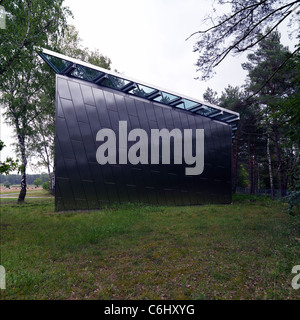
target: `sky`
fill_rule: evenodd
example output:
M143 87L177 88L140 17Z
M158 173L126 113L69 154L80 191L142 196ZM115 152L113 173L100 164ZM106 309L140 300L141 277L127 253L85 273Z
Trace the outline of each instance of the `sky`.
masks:
M68 0L64 3L71 8L75 19L69 21L74 23L85 45L91 49L97 49L112 60L112 68L124 74L148 83L202 100L203 93L209 85L217 90L221 90L230 83L240 84L245 74L242 70L228 78L232 67L229 62L223 65L221 73L226 75L227 79L223 76L216 77L209 83L193 80L199 75L196 71L197 54L193 52L193 47L197 37L186 40L193 32L201 29L201 19L211 11L212 0L130 0L124 1L120 0L100 1L88 0L84 2L75 0Z
M229 84L233 86L240 86L244 84L246 77L246 72L241 68L241 63L246 61L246 54L236 57L227 57L216 70L217 74L208 81L194 80L201 75L196 70L197 53L192 52L194 45L197 40L197 35L186 40L193 32L203 29L202 19L212 11L212 0L96 0L65 0L64 5L70 7L75 19L69 19L69 23L74 25L79 32L79 36L82 40L82 45L92 50L98 49L100 53L110 58L112 62L111 67L124 75L158 87L203 101L203 94L208 86L220 94ZM4 141L6 146L1 153L1 161L13 154L13 148L9 145L14 142L12 129L5 124L1 115L1 124L0 139ZM281 31L283 44L293 49L293 43L288 39L286 28ZM33 168L29 167L28 173L33 173Z

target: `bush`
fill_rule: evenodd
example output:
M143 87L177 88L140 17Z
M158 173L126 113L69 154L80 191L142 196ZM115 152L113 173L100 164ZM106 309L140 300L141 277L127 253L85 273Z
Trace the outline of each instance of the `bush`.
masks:
M300 215L300 172L298 171L296 175L296 181L295 190L292 191L283 199L288 202L289 206L288 211L289 214L294 215Z
M10 189L10 184L11 186L10 182L6 181L2 184L7 188Z
M48 180L47 182L45 182L42 184L42 188L45 190L49 191L50 188Z
M242 165L239 166L238 175L238 186L242 188L247 188L249 184L249 175L244 166Z
M42 183L41 179L39 178L38 178L33 181L35 182L33 182L36 187L39 187Z
M289 204L288 213L291 215L299 215L300 213L300 190L298 190L290 192L290 194L284 198L288 203Z

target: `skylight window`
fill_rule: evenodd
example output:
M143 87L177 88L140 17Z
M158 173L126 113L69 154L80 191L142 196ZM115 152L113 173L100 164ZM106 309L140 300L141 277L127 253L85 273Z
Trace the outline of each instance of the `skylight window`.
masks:
M203 105L201 109L195 112L198 114L206 116L210 116L209 115L214 113L218 111L218 110L215 109L211 107L204 105Z
M54 56L48 55L43 53L41 56L56 72L56 73L60 73L62 72L69 67L72 63L66 60L58 58Z
M85 73L91 81L92 81L98 78L105 73L98 71L94 69L83 66L81 66L81 68Z
M162 92L160 96L154 99L154 100L165 104L169 104L174 100L180 98L177 96L173 95L166 92Z
M77 66L70 74L70 75L80 79L86 80L90 80L89 79L85 73L80 66Z
M67 76L75 77L82 80L91 82L98 85L107 87L147 99L147 100L159 102L175 108L184 109L197 114L215 119L226 123L232 126L233 135L234 137L234 132L237 128L236 125L239 118L239 114L230 110L206 103L197 101L175 94L147 85L143 84L138 81L126 79L115 73L105 69L56 53L44 48L40 55L56 73Z
M101 85L103 85L111 88L118 89L122 89L122 87L126 86L130 81L117 77L110 75L108 75L105 79L101 81Z
M184 100L185 109L189 110L190 109L198 105L198 104L197 102L185 99Z
M129 92L129 93L142 97L147 97L145 96L149 95L155 91L156 91L156 90L147 86L142 85L138 84L136 85L138 86L130 91Z

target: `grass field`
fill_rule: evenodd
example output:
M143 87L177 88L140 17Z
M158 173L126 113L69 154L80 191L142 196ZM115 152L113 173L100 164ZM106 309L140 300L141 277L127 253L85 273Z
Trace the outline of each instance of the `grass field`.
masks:
M41 187L36 188L35 186L28 186L26 195L29 197L33 197L31 196L38 197L51 197L51 196L48 191L45 190ZM6 187L0 185L0 197L7 196L14 198L18 198L20 190L20 186L11 186L10 188L6 188Z
M291 272L293 266L300 265L300 224L299 217L293 217L284 213L285 205L277 201L272 201L264 197L260 198L236 195L232 205L214 205L179 207L166 207L144 206L140 204L126 204L107 207L100 211L90 211L55 213L54 198L27 199L26 203L20 205L13 199L1 199L1 264L6 268L6 290L0 290L1 299L189 299L300 299L300 290L293 289L291 283L294 276Z

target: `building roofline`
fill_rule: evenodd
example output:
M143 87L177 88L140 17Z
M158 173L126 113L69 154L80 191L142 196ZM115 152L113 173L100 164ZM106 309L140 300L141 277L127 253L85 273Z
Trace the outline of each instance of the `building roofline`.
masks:
M39 53L45 62L49 64L52 69L58 74L64 75L77 78L98 84L106 86L107 81L117 81L116 87L108 86L111 88L145 98L149 100L163 103L172 106L187 110L203 116L209 117L232 126L233 138L237 122L240 118L239 113L233 111L208 102L197 99L142 81L133 78L86 62L43 48ZM61 70L54 64L56 63L50 60L53 58L64 63ZM141 92L141 88L147 90L148 88L151 92L143 94L143 96L139 95L138 91ZM93 73L96 78L93 78L88 75ZM79 69L82 74L80 75ZM100 76L96 76L98 73Z

